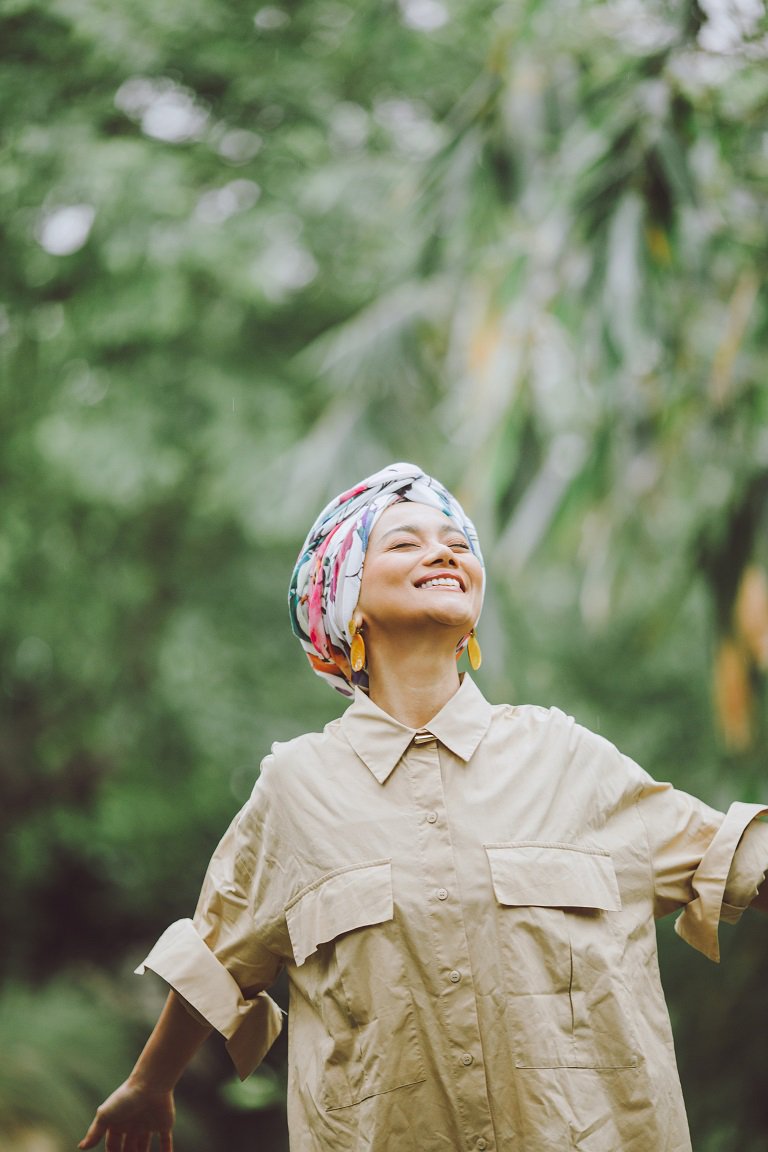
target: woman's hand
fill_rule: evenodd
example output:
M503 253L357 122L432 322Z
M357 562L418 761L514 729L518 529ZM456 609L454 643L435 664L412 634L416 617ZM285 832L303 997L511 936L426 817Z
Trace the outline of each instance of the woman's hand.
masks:
M105 1152L150 1152L155 1134L159 1136L159 1152L173 1152L172 1129L175 1117L173 1088L189 1062L211 1031L211 1027L190 1014L179 996L171 991L154 1029L130 1076L97 1110L94 1120L78 1147L83 1150L95 1148L105 1137Z
M84 1150L95 1148L104 1136L105 1140L105 1152L150 1152L154 1135L158 1133L160 1152L173 1152L172 1129L175 1117L173 1092L153 1090L129 1078L98 1108L92 1124L77 1148Z

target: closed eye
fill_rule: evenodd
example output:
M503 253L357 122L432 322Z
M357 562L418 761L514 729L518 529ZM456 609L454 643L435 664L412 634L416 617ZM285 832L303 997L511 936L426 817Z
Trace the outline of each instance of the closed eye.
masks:
M411 548L415 548L420 546L420 542L415 540L408 540L396 542L390 545L390 550L401 550ZM456 540L452 542L448 542L448 546L453 550L465 552L470 551L470 546L466 540Z

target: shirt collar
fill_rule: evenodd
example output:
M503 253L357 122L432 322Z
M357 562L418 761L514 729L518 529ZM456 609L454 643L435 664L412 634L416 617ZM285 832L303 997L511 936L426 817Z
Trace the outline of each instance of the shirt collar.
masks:
M357 687L353 702L342 716L341 727L350 745L380 783L385 782L413 739L416 730L403 724L377 706ZM459 689L440 711L423 729L431 733L454 754L466 763L471 757L490 726L491 706L466 672Z

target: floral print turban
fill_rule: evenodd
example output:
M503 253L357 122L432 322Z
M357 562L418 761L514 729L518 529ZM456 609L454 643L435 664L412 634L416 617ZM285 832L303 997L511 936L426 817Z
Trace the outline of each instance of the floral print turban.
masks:
M385 508L396 501L412 501L437 508L457 523L478 560L483 563L476 530L459 503L440 483L413 464L397 463L384 468L335 498L322 511L310 530L299 555L290 583L289 600L292 630L300 641L315 672L345 696L353 697L355 684L367 691L368 679L366 671L353 672L350 665L351 623L360 593L364 560L370 533L378 517ZM457 646L457 656L466 644L466 636Z

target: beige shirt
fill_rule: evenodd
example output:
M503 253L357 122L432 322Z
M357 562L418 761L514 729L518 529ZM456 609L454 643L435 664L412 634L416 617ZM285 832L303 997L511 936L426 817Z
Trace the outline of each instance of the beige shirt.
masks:
M284 966L290 983L288 1115L292 1152L552 1152L689 1152L690 1143L657 961L654 918L683 907L676 930L692 945L717 960L718 919L735 920L754 897L768 861L768 824L751 823L764 809L736 803L726 817L666 783L658 783L608 743L554 708L490 706L467 675L460 689L420 736L382 711L360 692L343 716L319 732L273 747L253 792L212 858L194 919L172 924L145 960L224 1036L241 1077L250 1074L280 1030L280 1012L264 992Z

